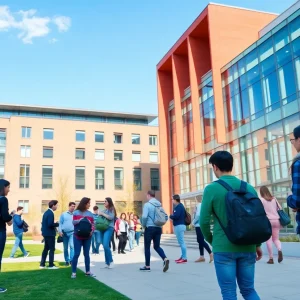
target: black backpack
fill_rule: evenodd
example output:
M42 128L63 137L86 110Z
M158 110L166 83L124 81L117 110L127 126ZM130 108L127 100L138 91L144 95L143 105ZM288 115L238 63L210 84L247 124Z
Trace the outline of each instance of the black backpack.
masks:
M241 186L239 190L235 190L224 181L222 180L215 181L224 187L228 191L226 195L225 202L227 220L227 227L224 227L217 215L215 214L228 239L234 244L241 245L256 245L268 241L272 234L272 228L261 201L257 196L247 191L247 183L241 180Z
M89 238L92 230L92 225L90 221L85 217L81 219L78 224L75 228L75 235L77 235L79 237L85 238Z

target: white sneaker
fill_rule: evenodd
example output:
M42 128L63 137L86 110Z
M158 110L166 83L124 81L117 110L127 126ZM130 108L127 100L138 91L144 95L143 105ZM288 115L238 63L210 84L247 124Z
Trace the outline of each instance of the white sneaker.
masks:
M47 268L51 270L60 269L58 267L54 266L53 267L49 267Z
M112 262L108 267L108 269L114 269L114 263Z
M108 270L109 266L110 265L105 264L105 268L107 268Z
M47 267L43 266L38 267L41 269L45 269Z

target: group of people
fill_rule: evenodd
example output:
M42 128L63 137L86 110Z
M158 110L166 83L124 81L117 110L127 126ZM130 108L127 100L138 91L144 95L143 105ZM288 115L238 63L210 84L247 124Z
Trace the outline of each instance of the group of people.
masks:
M244 299L259 300L260 298L254 287L255 263L262 258L261 243L252 242L248 243L241 239L238 235L247 236L247 232L252 230L239 215L238 211L230 210L230 205L236 205L239 200L242 205L250 205L245 213L245 218L258 212L264 212L257 215L264 223L252 223L257 230L261 229L264 234L260 236L261 240L267 243L269 258L268 264L274 264L272 249L272 241L278 249L278 263L282 262L283 257L279 235L281 224L280 216L278 212L281 208L280 204L267 187L261 187L260 191L261 199L259 199L256 190L249 184L240 180L232 175L233 163L233 157L228 151L217 151L210 157L209 161L218 180L206 186L203 195L202 203L197 206L192 224L196 228L197 240L199 244L200 257L195 262L204 262L204 248L210 256L210 263L214 260L217 279L224 300L237 299L236 287L237 283ZM119 240L118 253L123 254L128 238L130 251L133 249L133 241L136 236L138 245L141 231L144 227L144 244L145 264L139 271L149 272L151 255L150 251L151 243L163 262L163 273L169 269L170 261L160 245L162 227L169 218L173 222L174 230L181 249L181 256L175 263L182 264L187 262L187 253L184 239L187 213L177 194L173 196L174 211L169 217L162 208L161 202L156 199L154 191L148 191L147 196L147 201L144 206L141 221L131 213L128 218L124 212L116 219L116 212L112 199L108 197L105 201L105 209L100 212L97 206L90 213L91 199L84 197L75 210L75 202L70 203L69 210L61 215L60 222L54 222L54 212L59 204L57 200L50 201L48 210L44 213L42 223L42 233L45 242L40 267L45 268L46 259L49 251L49 269L57 269L54 265L56 227L64 243L66 264L71 264L72 268L71 278L76 278L76 271L79 256L82 248L85 259L85 266L86 276L95 277L90 268L90 248L93 239L95 241L93 252L98 254L100 242L104 249L106 268L113 269L113 260L110 245L115 231ZM291 142L298 153L291 164L292 190L287 199L287 205L297 213L296 220L300 222L300 125L294 129ZM10 186L8 181L0 179L0 266L6 239L6 225L16 224L20 228L22 209L20 206L13 220L9 213L7 196ZM22 245L22 237L19 230L15 231L16 241L25 255L29 255ZM232 225L236 222L244 222L246 228L236 228L232 232ZM98 229L99 218L105 220L106 224L105 230ZM0 292L5 292L6 288L1 288ZM213 233L210 229L213 220ZM251 240L257 238L250 234ZM165 221L162 217L161 213L165 214ZM69 246L71 250L70 257L68 251ZM13 257L15 248L11 253Z

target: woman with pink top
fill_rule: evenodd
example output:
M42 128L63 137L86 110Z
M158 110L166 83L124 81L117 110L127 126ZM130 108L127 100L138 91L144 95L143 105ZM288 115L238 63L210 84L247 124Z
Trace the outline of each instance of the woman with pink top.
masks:
M270 239L266 242L269 256L269 261L266 263L270 264L274 264L273 255L272 242L274 243L278 251L278 263L281 263L283 260L283 255L281 247L281 243L279 239L279 234L281 226L279 219L278 210L282 208L281 207L276 198L271 194L269 190L266 186L262 186L260 189L260 194L262 198L261 200L263 204L265 211L270 222L272 227L272 235Z

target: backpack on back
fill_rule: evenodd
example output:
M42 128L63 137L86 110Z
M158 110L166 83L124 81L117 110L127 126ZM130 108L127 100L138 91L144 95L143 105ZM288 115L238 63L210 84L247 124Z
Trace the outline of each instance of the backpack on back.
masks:
M227 219L227 227L224 227L217 215L215 214L228 239L234 244L241 245L256 245L268 241L272 234L272 228L261 201L257 196L247 191L247 183L241 180L241 189L235 190L223 180L215 181L224 187L228 191L225 200L225 207Z
M89 238L92 231L92 225L90 221L85 217L81 219L78 224L75 228L75 235L77 235L79 237L85 238Z
M187 212L186 208L185 211L185 225L188 226L191 224L192 220L191 216L189 212Z
M155 207L154 218L154 219L151 218L156 226L161 226L165 225L168 220L168 216L165 211L161 205L153 205L155 204L148 202Z

